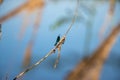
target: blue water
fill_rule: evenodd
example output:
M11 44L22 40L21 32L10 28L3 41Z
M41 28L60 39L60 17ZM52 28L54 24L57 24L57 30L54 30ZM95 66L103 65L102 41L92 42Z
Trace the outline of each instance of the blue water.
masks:
M61 55L60 61L58 66L57 69L54 69L53 66L57 56L57 54L53 54L37 67L29 72L21 78L24 80L49 80L47 79L56 80L64 80L64 79L67 75L75 66L86 54L84 52L85 35L86 27L89 27L87 26L86 26L84 21L80 21L82 22L76 22L72 28L66 39L65 44L62 46ZM27 46L30 39L32 30L33 30L32 25L33 23L31 22L28 27L26 32L22 40L19 40L19 34L20 28L22 25L24 14L25 13L20 13L2 24L2 40L0 40L0 80L4 80L6 75L8 75L9 79L9 80L13 79L16 75L22 71L22 65L24 57L25 50ZM55 46L54 45L56 38L60 33L61 37L65 32L69 26L70 22L64 24L59 28L55 30L51 30L50 27L53 24L59 19L64 16L68 16L71 15L65 11L70 8L73 12L75 8L75 2L71 2L63 1L65 2L54 3L47 1L43 11L42 21L40 22L40 26L35 43L33 46L32 52L32 56L31 65L40 59ZM120 38L118 38L116 43L112 49L109 57L105 63L101 75L100 80L120 80L120 49L119 51L120 43ZM93 23L92 36L92 38L90 46L90 50L88 54L87 55L91 54L98 46L100 44L99 40L98 33L103 22L104 22L104 18L109 8L108 2L104 2L106 3L98 4L95 17L94 19L91 19ZM6 14L10 11L14 9L18 6L25 2L24 0L5 0L5 2L1 5L0 6L0 17ZM106 36L107 34L108 36L109 30L111 30L111 26L118 24L120 20L120 15L119 17L120 11L120 3L117 3L115 9L115 13L112 22L109 27L108 32L106 32Z

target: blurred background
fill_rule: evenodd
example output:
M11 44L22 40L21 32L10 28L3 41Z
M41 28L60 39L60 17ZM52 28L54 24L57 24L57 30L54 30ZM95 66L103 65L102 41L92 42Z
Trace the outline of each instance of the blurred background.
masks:
M26 66L29 66L33 64L46 55L54 46L56 39L58 35L63 36L71 22L72 19L74 15L77 0L0 0L0 16L1 30L0 51L0 80L7 80L5 79L11 80L18 74L26 68ZM74 24L72 28L66 38L65 42L62 46L61 51L61 56L59 62L59 63L56 69L53 68L54 63L57 57L57 52L48 57L47 59L34 69L29 72L20 79L22 80L49 80L47 79L56 80L64 80L70 71L74 69L77 64L78 63L85 57L92 54L101 43L109 34L113 27L119 23L120 19L120 2L119 0L115 0L115 3L111 5L110 0L79 0L79 6L78 15ZM118 38L109 55L108 58L103 66L100 77L100 80L120 80L120 38ZM103 27L104 32L100 31L103 29L101 29L105 22L107 22L106 27ZM114 10L110 11L112 7L113 9ZM31 2L31 4L27 4L29 2ZM106 17L110 19L108 21Z

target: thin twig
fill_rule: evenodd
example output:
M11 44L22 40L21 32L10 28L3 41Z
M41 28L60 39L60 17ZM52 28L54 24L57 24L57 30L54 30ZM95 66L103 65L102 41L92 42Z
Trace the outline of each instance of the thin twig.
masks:
M54 65L54 68L56 68L58 64L60 57L61 46L59 47L58 48L58 55Z
M75 21L77 15L76 15L78 11L79 1L80 0L77 0L77 6L75 12L75 14L72 20L71 24L66 32L60 40L55 47L48 52L44 57L37 62L31 66L29 67L25 70L16 76L13 80L15 80L19 78L29 71L36 67L37 66L42 62L49 56L57 50L55 49L59 49L57 48L61 47L65 40L66 36L72 27Z
M12 80L15 80L22 76L26 73L34 68L42 62L49 56L53 53L54 53L57 48L64 42L65 38L64 36L62 39L61 37L61 39L55 47L49 52L41 59L37 62L31 66L29 67L18 75Z
M65 34L65 37L71 29L76 19L76 18L78 15L79 4L79 0L77 0L77 4L74 16L73 17L72 21L68 29Z

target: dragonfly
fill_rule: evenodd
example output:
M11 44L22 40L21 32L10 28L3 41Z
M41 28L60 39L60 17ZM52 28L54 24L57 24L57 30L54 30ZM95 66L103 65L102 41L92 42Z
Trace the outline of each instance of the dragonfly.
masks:
M54 45L55 47L60 40L60 35L58 35L55 43Z
M57 44L60 40L60 33L57 37L56 41L54 45L55 47ZM64 43L65 42L61 43L64 44Z
M54 68L56 68L60 58L61 47L63 43L64 45L64 41L63 40L62 44L57 47L58 53L58 55L54 65ZM55 45L56 47L61 40L60 35L60 33L57 37L56 41L54 45L54 47ZM54 52L55 54L55 51Z

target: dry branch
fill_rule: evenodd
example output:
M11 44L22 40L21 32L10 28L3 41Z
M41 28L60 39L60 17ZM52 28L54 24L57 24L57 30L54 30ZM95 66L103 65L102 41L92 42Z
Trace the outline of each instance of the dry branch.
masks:
M92 56L86 59L85 59L77 65L73 71L68 75L66 80L99 80L100 73L103 65L108 56L110 51L116 40L120 32L120 23L117 27L116 25L115 27L112 31L110 35L106 39L100 46L101 47L97 47L99 48L94 52Z
M9 19L10 18L11 18L20 12L24 10L28 9L29 11L37 8L42 8L44 4L44 0L29 0L29 1L23 4L17 8L10 12L6 15L0 18L0 23L2 23Z
M74 15L71 23L67 30L60 40L55 47L48 52L44 57L34 64L26 69L15 77L13 80L17 80L18 79L26 73L31 70L37 66L42 62L49 56L55 52L57 48L58 50L58 59L59 61L61 47L65 40L68 33L71 29L74 23L77 16L79 3L79 0L77 0L77 6L75 11L75 15ZM57 61L54 66L55 68L58 63L58 61Z
M15 80L22 76L26 73L31 70L37 66L42 62L49 56L56 51L57 48L61 46L64 42L66 37L64 36L63 36L56 46L49 52L41 59L37 62L31 66L29 67L18 75L12 80Z

